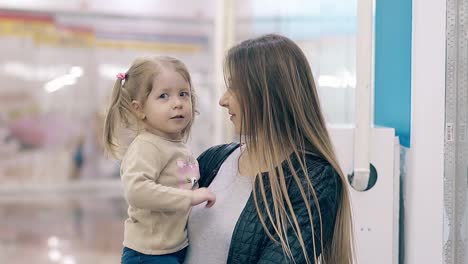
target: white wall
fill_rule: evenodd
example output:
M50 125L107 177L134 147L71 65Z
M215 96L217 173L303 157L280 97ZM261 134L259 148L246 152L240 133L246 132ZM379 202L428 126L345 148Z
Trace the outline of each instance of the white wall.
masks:
M412 106L411 147L408 153L408 173L406 177L405 200L405 264L438 264L443 263L443 200L444 137L445 85L445 46L446 0L413 0L413 41L412 64Z
M398 156L399 150L399 143L395 136L395 132L393 128L372 128L369 132L369 160L375 168L377 172L377 181L374 187L365 192L358 192L351 187L351 201L353 209L355 237L358 264L398 264L398 205L398 199L399 187L398 183L399 173L399 162L394 158ZM354 148L357 147L354 143L354 133L357 131L353 128L342 128L335 126L329 128L331 138L335 148L337 157L345 175L352 174L354 167L353 161L354 157Z

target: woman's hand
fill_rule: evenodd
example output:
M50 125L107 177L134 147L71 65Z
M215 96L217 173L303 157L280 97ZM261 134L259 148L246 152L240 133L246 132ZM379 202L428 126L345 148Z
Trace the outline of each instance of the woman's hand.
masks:
M200 188L195 190L194 189L191 201L191 205L194 206L202 203L206 201L207 202L206 207L210 208L211 207L213 206L216 200L216 198L215 194L210 191L206 188Z

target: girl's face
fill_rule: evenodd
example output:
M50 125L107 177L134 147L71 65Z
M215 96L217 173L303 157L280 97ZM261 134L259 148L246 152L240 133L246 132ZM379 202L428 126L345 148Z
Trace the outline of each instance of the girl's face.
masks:
M170 139L181 139L183 130L188 126L192 119L192 109L191 92L189 84L179 73L171 69L166 69L159 73L153 80L153 84L151 92L143 105L136 101L131 102L139 112L147 130L152 133Z
M242 113L239 101L234 93L231 88L228 88L225 92L221 97L219 101L219 105L228 109L228 112L230 116L230 120L233 122L235 129L236 134L240 134L241 132L241 123Z

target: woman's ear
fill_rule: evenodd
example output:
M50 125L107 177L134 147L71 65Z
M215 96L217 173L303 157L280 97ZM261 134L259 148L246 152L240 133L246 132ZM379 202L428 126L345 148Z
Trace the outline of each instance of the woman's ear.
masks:
M140 120L144 120L146 116L145 115L142 104L138 101L137 100L133 100L131 104L132 104L133 109L137 115L137 116Z

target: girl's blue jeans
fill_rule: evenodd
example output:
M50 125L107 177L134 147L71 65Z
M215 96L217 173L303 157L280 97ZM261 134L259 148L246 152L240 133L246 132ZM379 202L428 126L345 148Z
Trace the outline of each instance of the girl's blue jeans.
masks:
M121 264L183 264L186 255L187 247L177 252L169 254L163 255L147 255L126 247L124 247L121 260Z

